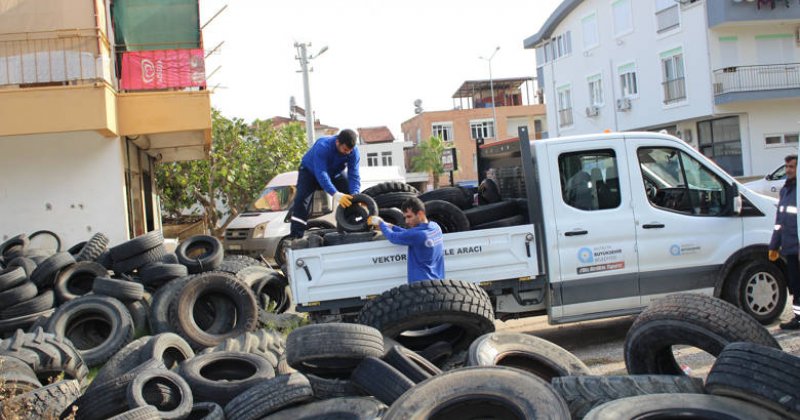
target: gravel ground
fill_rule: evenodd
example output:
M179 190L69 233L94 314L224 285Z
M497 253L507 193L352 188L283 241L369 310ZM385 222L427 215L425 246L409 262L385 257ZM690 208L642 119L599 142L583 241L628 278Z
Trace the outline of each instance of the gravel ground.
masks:
M509 331L527 333L553 342L572 352L591 368L598 375L626 375L623 351L625 336L636 316L631 316L561 325L548 325L546 316L532 318L502 322L498 321L496 325L498 331ZM679 346L673 350L677 360L690 375L705 378L715 358L707 353L694 347ZM783 331L778 328L779 321L767 327L786 352L800 356L800 331ZM781 319L786 320L791 318L791 306L787 305Z

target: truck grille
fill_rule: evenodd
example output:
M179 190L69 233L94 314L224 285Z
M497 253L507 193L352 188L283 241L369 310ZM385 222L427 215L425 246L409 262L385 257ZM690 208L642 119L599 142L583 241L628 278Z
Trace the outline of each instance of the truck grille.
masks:
M227 229L225 232L225 240L244 240L248 238L250 229Z

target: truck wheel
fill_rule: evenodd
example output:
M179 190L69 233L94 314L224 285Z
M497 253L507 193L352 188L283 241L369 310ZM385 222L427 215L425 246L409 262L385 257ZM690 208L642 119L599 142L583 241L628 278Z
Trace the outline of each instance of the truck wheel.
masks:
M732 272L725 284L724 298L738 307L758 321L763 324L770 324L780 316L786 303L787 295L786 279L780 269L776 265L763 260L755 260L744 264Z

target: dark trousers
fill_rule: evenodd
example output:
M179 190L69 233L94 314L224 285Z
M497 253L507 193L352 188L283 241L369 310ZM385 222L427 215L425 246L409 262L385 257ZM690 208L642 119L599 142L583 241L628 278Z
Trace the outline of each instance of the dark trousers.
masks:
M298 177L295 196L291 211L291 236L297 238L302 238L307 227L308 216L311 211L313 196L315 192L321 188L315 176L311 171L301 167L298 172ZM342 172L331 179L338 192L349 193L349 182Z
M800 306L800 261L798 261L798 254L793 254L789 255L783 255L787 263L787 283L789 291L792 295L793 301L794 313L796 317L800 318L800 311L798 310Z

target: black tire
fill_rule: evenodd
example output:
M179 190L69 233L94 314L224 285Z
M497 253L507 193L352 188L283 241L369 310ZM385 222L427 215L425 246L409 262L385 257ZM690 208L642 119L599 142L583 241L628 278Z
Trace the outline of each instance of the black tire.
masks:
M468 361L469 366L505 366L524 370L541 378L549 383L553 378L565 376L591 375L591 370L577 357L565 349L549 341L527 334L507 332L494 332L480 337L473 341L469 348Z
M443 373L440 369L422 356L400 345L395 345L383 357L384 360L413 382L418 383L423 381L431 377Z
M85 261L95 262L106 250L109 242L109 239L103 233L99 232L93 235L85 244L75 256L76 261L80 262Z
M447 341L452 345L454 352L466 349L474 339L486 333L494 331L494 317L491 302L485 291L475 284L451 280L426 280L396 287L385 292L365 305L358 314L358 322L362 324L372 326L411 350L421 350L436 341ZM412 330L423 331L414 335L406 332ZM431 334L425 334L423 330L429 330ZM429 329L432 324L438 326Z
M0 397L3 401L16 395L22 394L42 387L42 385L31 367L24 361L16 357L9 355L3 355L0 352L0 381L3 385L0 389Z
M193 404L193 398L191 389L184 379L177 374L168 370L154 369L142 372L133 379L127 389L127 402L130 409L148 406L155 406L161 419L170 420L176 420L185 418L191 412ZM171 398L166 400L159 398L159 387L164 387Z
M382 360L378 358L370 356L362 360L352 372L351 376L351 380L368 395L372 395L385 404L390 405L406 392L415 386L415 382L410 379L394 367Z
M159 262L163 259L166 254L166 249L162 246L157 246L146 251L140 254L137 254L127 259L121 260L113 260L112 267L117 274L126 273L132 273L133 271L154 263Z
M169 315L169 309L175 297L182 287L194 278L194 276L188 276L175 279L170 281L158 289L154 294L150 306L148 320L149 329L151 334L158 334L167 332L171 332L172 328L170 324Z
M390 207L402 208L402 204L410 198L418 197L416 193L402 192L392 192L383 194L374 197L375 202L379 208L392 208Z
M716 357L727 344L734 342L750 342L780 349L779 345L770 333L754 319L734 306L720 299L694 293L671 294L654 302L639 315L629 330L626 337L624 353L627 369L630 374L662 374L679 375L683 373L672 352L672 346L684 344L696 347Z
M289 332L286 343L287 353L287 360L290 366L304 373L311 373L324 376L339 375L347 375L364 359L369 356L379 357L383 356L383 337L376 329L363 325L342 323L309 324Z
M146 405L146 406L135 408L116 415L107 419L108 420L160 420L161 418L160 413L156 407L150 405Z
M240 271L244 269L253 265L253 264L248 261L240 260L231 260L223 259L218 271L228 272L229 273L235 275Z
M702 394L652 394L618 399L601 405L588 412L583 420L655 419L678 418L711 419L745 419L776 420L785 418L775 413L747 402L725 397Z
M277 367L279 361L279 357L284 353L283 347L278 348L265 341L262 343L261 339L268 340L264 330L258 329L259 334L249 332L234 338L229 338L216 346L207 348L201 351L201 354L206 354L214 352L232 352L251 353L259 356L265 359L272 367Z
M94 281L92 290L95 294L107 296L115 298L123 302L133 302L142 299L144 292L144 288L142 284L129 281L104 277L97 277Z
M324 240L324 245L329 246L367 242L373 240L375 236L375 232L357 232L345 233L333 232L325 235Z
M470 230L470 222L462 210L453 204L440 200L432 200L425 203L427 220L436 222L440 227L443 233L448 233L461 232Z
M108 270L100 264L93 262L83 261L70 266L59 273L54 284L54 288L58 302L63 303L87 294L91 292L95 278L103 276L108 276Z
M569 418L569 410L566 403L549 384L539 378L512 368L500 367L468 367L447 372L433 377L419 384L396 400L384 416L383 420L392 420L412 418L430 418L435 414L437 418L492 418L565 419Z
M54 307L55 300L53 290L46 290L37 296L28 300L15 304L0 311L0 319L8 319L20 317L45 311Z
M131 302L124 302L124 303L130 314L133 322L135 334L137 336L149 333L148 318L149 308L149 304L147 299L144 298L140 300Z
M161 230L156 230L149 232L109 249L112 259L116 262L126 260L155 248L163 246L164 240Z
M420 192L414 187L408 184L401 182L390 181L378 184L368 188L360 193L376 198L375 197L389 193L394 193L398 192L409 193L417 196Z
M113 260L111 256L110 251L106 250L97 258L95 262L96 262L104 267L108 270L111 270L113 267Z
M168 264L180 264L180 263L176 254L172 252L168 252L163 255L163 256L160 261L161 263Z
M5 320L0 320L0 336L4 337L9 333L11 333L18 329L26 330L37 324L41 318L46 318L50 316L54 313L55 309L51 309L39 313L21 316L21 317L12 318Z
M202 348L215 346L229 337L235 337L249 331L254 331L257 326L258 316L258 307L252 291L234 277L226 273L212 272L201 274L195 277L180 290L169 309L170 319L178 334L185 338L193 348ZM225 297L234 305L235 311L234 323L231 327L219 333L215 333L202 330L195 320L194 313L194 307L200 297L211 293L219 294Z
M262 420L297 420L330 419L369 420L380 419L385 411L387 410L387 406L374 398L368 397L346 397L314 402L307 404L282 410L266 417Z
M35 285L41 289L52 287L59 271L71 265L76 263L76 262L72 255L66 252L61 252L55 254L48 258L38 265L30 277L30 279Z
M186 420L225 420L225 417L223 409L220 405L210 402L197 402L193 405L192 410Z
M800 378L800 357L772 348L749 343L732 343L723 350L709 372L706 383L706 391L711 394L731 397L770 409L788 418L800 418Z
M501 201L496 203L483 205L466 210L464 212L469 221L471 226L478 226L498 220L512 217L520 213L517 203L513 201L510 200L506 201Z
M291 294L286 277L277 272L273 272L269 277L263 278L256 281L251 287L261 309L265 311L273 312L278 314L286 312L291 307ZM274 307L267 307L269 302L274 303ZM261 304L265 302L268 304Z
M787 294L786 279L779 266L764 259L746 262L732 271L726 282L723 296L726 300L739 308L762 324L770 324L779 318L786 304Z
M71 301L59 307L47 323L46 330L58 336L69 339L78 350L85 363L90 367L101 365L109 359L121 348L132 340L134 332L133 322L127 308L118 300L105 296L87 295Z
M395 207L389 208L381 208L379 211L379 215L384 221L393 225L399 226L405 228L406 226L404 213L400 209Z
M93 380L84 393L89 393L95 389L98 385L103 384L115 378L122 376L140 365L147 360L142 359L142 348L153 338L150 336L143 336L127 344L110 358L100 369L95 376Z
M179 373L188 383L197 401L207 401L214 402L223 406L240 394L261 382L275 377L274 367L265 359L255 354L238 352L227 352L223 351L198 355L193 358L187 360L180 365Z
M54 240L55 244L55 248L45 248L47 249L51 249L55 252L60 252L62 243L60 237L54 232L47 230L39 230L28 235L29 247L36 249L42 249L42 246L33 246L33 238L44 235L51 236Z
M46 332L40 328L31 333L24 333L18 329L10 339L0 341L0 355L14 357L28 364L35 373L40 382L46 383L63 373L65 379L74 379L83 385L88 373L88 369L76 348L69 341Z
M424 349L419 351L418 354L438 367L443 366L444 362L453 355L452 345L449 342L443 341L433 343Z
M188 276L188 271L187 267L181 264L168 264L160 262L147 265L138 271L143 285L150 287L157 288L170 281L177 278Z
M141 361L152 359L162 361L167 369L171 370L177 367L185 361L195 357L195 353L187 342L181 337L173 333L163 333L154 336L144 344L139 351Z
M502 199L499 188L497 184L494 180L490 179L486 179L481 182L478 188L478 196L479 204L489 204L498 202Z
M64 409L75 401L81 394L81 388L79 382L75 380L62 380L43 387L17 396L11 399L3 401L3 407L0 407L0 413L6 408L20 407L25 414L24 418L31 419L48 419L57 418Z
M477 230L490 229L502 227L516 226L524 224L526 219L524 215L516 215L514 216L497 220L492 222L488 222L483 224L471 227L471 230Z
M627 376L564 376L552 378L551 384L567 403L573 419L583 418L589 411L600 405L617 399L641 395L682 393L683 394L704 394L702 379L675 375L629 375Z
M419 199L426 203L433 200L441 200L453 204L463 210L472 207L472 197L467 196L462 188L456 187L443 187L438 189L426 192L419 195Z
M0 257L4 257L8 261L19 256L23 253L29 244L29 240L26 234L21 234L7 240L0 245Z
M70 253L73 257L77 256L77 255L86 244L89 241L82 241L78 243L69 248L66 252Z
M189 238L180 243L175 252L178 257L180 263L186 266L189 272L193 274L215 270L219 268L223 259L223 250L222 245L218 239L214 237L205 235L197 235Z
M353 195L352 205L345 208L339 205L336 209L335 216L338 230L345 232L365 232L371 228L367 223L368 217L378 215L378 207L374 200L369 196L362 194ZM366 205L366 210L362 205Z
M313 391L309 382L302 374L294 373L289 375L283 375L258 383L229 402L224 409L227 418L241 420L253 420L261 418L286 407L306 402L313 398Z
M360 396L365 395L356 385L351 379L327 378L311 374L305 374L310 383L316 399L321 400L336 398Z
M1 271L0 272L0 292L8 290L17 286L21 284L27 280L27 275L25 269L22 267L13 267L9 266L9 267ZM13 261L19 260L21 258L18 258Z
M26 278L28 278L31 276L37 265L34 261L28 258L24 257L18 257L8 262L5 269L7 270L12 269L16 267L22 267L24 270Z
M27 301L37 296L38 291L36 285L29 281L25 281L19 285L6 290L0 293L0 307L8 307L14 305L19 302Z

